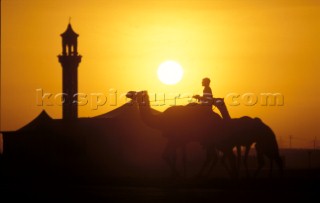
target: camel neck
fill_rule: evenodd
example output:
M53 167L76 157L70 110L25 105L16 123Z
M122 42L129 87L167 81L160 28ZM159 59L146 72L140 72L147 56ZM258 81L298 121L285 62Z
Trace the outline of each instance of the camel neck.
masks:
M224 120L230 120L231 118L231 117L225 104L224 100L223 99L217 104L216 105L216 106L219 110Z
M158 115L154 115L151 111L151 109L148 95L144 95L138 103L140 115L143 122L150 127L153 128L157 129L161 129L161 125L160 116Z

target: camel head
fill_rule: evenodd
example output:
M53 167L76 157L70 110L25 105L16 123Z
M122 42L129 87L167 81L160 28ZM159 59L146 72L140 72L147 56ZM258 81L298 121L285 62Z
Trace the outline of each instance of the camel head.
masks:
M136 102L141 105L149 104L149 100L148 93L145 89L144 91L129 91L126 95L126 97L132 99L132 101Z
M131 99L134 100L136 99L137 92L135 91L129 91L128 93L127 91L126 97Z

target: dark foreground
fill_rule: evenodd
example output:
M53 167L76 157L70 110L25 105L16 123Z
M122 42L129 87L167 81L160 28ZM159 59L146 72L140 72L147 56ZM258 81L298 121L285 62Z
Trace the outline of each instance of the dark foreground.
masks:
M320 198L320 170L292 170L286 172L285 177L281 178L277 177L271 178L262 177L254 179L241 178L237 180L233 180L226 178L218 178L200 179L192 178L175 180L163 178L125 178L91 179L63 177L31 178L15 178L2 177L1 183L0 202L25 202L29 200L33 201L50 202L258 202L298 202L296 201L310 202Z

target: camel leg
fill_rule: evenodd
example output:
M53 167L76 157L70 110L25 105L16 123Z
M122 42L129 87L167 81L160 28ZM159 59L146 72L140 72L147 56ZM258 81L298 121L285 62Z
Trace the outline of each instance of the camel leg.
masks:
M281 178L283 175L283 162L279 154L275 154L277 155L269 155L268 157L270 160L270 166L269 173L269 177L272 178L273 174L272 175L273 171L273 162L274 160L279 170L279 174Z
M258 177L257 176L263 167L265 163L264 158L264 157L263 153L262 153L256 143L255 149L256 147L257 157L258 163L258 167L255 173L254 177Z
M278 156L280 155L276 156L275 161L277 165L279 170L280 176L281 178L283 175L283 162L280 156Z
M232 169L234 178L238 178L238 171L236 163L236 159L234 154L232 150L229 155L229 160L231 168Z
M269 174L269 178L272 178L273 162L273 158L269 158L270 160L270 165Z
M249 144L248 146L246 146L245 151L244 162L244 166L246 171L246 175L249 179L250 176L248 168L248 163L247 163L249 152L251 147Z
M211 173L215 165L217 164L218 160L218 154L216 150L214 149L216 148L211 148L210 152L208 152L210 157L210 159L208 163L208 165L211 161L211 166L210 166L208 171L207 172L206 176L208 177Z
M229 175L232 176L232 171L231 166L230 168L226 162L226 160L227 156L224 152L221 159L221 163L224 167Z
M228 157L228 161L230 165L230 169L229 173L231 176L232 177L236 178L238 177L238 173L237 168L236 159L234 154L232 150L233 149L229 150L224 153L226 157L227 159Z
M237 145L236 147L237 153L237 170L240 171L242 157L241 150L241 145Z
M175 145L169 144L168 143L163 153L163 158L169 166L171 170L172 176L173 177L175 177L179 175L179 174L176 168L176 147L173 146Z
M212 160L214 157L213 153L215 152L214 148L208 147L206 147L206 158L197 176L197 177L201 177L206 169L207 169L208 165L212 162Z
M187 166L186 161L187 163L186 152L186 145L183 145L182 148L182 155L183 169L183 177L186 178L187 174Z
M206 151L206 157L205 161L202 166L200 170L197 175L197 177L201 177L203 174L205 170L208 166L212 160L213 157L211 155L212 148L208 148L207 146Z

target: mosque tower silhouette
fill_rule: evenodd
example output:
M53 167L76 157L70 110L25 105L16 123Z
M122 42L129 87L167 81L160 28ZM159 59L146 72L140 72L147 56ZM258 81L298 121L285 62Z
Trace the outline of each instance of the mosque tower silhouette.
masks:
M62 66L63 72L63 95L62 99L63 105L63 120L74 120L78 118L78 95L77 97L78 91L78 66L81 61L81 55L78 55L77 44L77 39L79 35L74 32L70 23L69 23L67 28L65 32L61 34L62 40L62 54L58 56L60 62Z

